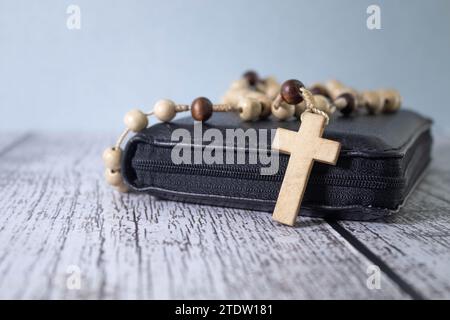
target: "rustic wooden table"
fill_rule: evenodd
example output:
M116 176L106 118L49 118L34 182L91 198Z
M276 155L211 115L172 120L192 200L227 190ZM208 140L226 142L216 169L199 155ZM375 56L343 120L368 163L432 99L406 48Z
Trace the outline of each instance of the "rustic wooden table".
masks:
M0 298L58 299L63 298L109 299L125 298L236 299L280 299L327 298L336 299L397 298L450 298L450 139L439 138L434 147L435 158L424 179L413 193L405 207L393 217L378 222L327 222L323 220L302 218L301 224L294 228L281 226L273 222L269 213L195 205L158 200L147 195L120 195L104 184L100 154L113 137L99 135L3 134L0 138ZM380 268L380 289L366 284L376 278L376 267Z

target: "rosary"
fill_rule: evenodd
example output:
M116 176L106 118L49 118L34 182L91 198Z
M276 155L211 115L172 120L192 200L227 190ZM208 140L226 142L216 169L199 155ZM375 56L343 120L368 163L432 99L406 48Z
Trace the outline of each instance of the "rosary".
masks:
M401 95L393 89L359 92L334 79L325 83L318 83L306 88L302 82L294 79L286 81L281 85L272 77L261 79L255 71L247 71L241 79L234 81L219 104L213 104L208 98L198 97L189 105L179 104L167 99L158 101L151 112L146 113L136 109L129 111L124 118L126 128L113 147L106 149L103 154L106 181L120 192L127 192L129 187L124 184L121 174L122 144L129 131L138 132L148 127L148 117L153 116L164 122L170 122L178 112L190 111L193 119L206 122L214 112L235 112L244 121L255 121L272 116L282 121L295 117L302 122L298 132L278 128L271 149L291 155L273 213L274 220L287 225L293 226L296 220L314 161L335 165L340 154L340 143L322 138L323 132L330 119L330 115L337 110L344 116L349 116L365 109L369 114L390 113L399 109L401 105Z

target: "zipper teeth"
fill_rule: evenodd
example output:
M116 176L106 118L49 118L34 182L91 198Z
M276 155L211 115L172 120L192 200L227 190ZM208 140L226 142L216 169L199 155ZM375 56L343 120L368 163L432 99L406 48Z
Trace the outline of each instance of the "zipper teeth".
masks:
M281 181L284 176L279 172L273 175L260 175L260 167L250 168L242 168L225 169L219 165L189 165L181 164L179 165L169 164L163 161L133 160L132 163L136 169L144 169L160 173L173 173L209 176L234 178L250 180ZM362 181L360 177L345 176L343 175L334 175L327 177L321 176L310 177L310 183L318 185L323 184L376 189L391 188L399 188L404 187L405 183L404 179L398 178L371 176L366 176Z

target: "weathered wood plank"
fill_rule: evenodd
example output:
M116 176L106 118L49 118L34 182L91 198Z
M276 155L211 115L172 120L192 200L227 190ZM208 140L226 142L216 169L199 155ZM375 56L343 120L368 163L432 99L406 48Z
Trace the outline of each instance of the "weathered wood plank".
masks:
M371 263L323 220L305 219L300 228L290 228L273 223L270 214L240 210L202 206L158 200L147 195L121 195L109 188L103 181L100 155L102 150L112 139L98 136L49 136L36 135L2 156L0 164L0 298L229 298L233 299L294 298L409 298L386 276L379 291L366 288L367 268ZM75 270L81 273L81 289L70 290L66 282L75 278L67 274Z
M21 133L5 132L1 134L0 135L0 156L18 145L31 136L31 134L29 133Z
M450 138L439 138L436 143L433 162L423 180L410 197L405 207L396 215L378 222L339 222L342 226L385 262L407 283L426 298L450 299L450 168L448 164L450 160Z

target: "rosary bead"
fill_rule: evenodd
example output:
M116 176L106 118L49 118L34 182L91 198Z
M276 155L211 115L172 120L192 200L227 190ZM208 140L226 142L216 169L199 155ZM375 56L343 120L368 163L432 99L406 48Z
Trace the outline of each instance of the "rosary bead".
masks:
M260 92L252 91L245 96L247 97L255 99L261 104L261 112L259 116L260 119L264 119L268 117L271 113L271 110L272 100L264 94Z
M350 90L345 85L340 82L336 80L330 80L325 84L325 88L326 87L331 100L334 100L339 96L344 93L348 92Z
M220 103L224 104L228 104L232 105L235 103L233 103L235 98L235 94L234 93L229 91L224 94L220 100Z
M246 79L247 83L251 86L253 87L254 86L260 81L258 74L254 71L253 70L249 70L243 74L243 78Z
M240 110L240 111L239 115L242 120L247 121L257 120L260 115L262 110L262 106L261 105L256 99L250 98L244 98L239 101L238 106Z
M277 119L282 120L286 120L290 118L294 115L296 110L296 106L291 104L288 104L284 102L282 102L280 106L276 109L272 104L272 113Z
M348 93L344 93L340 95L335 99L335 104L337 108L338 108L343 115L348 115L355 111L356 107L356 103L355 98L352 94Z
M167 122L171 121L175 116L176 114L176 105L173 101L166 99L162 99L157 102L154 107L153 111L155 115L160 121Z
M306 101L303 101L299 104L295 105L295 117L300 118L301 114L306 110Z
M247 89L236 89L232 90L229 90L221 100L222 103L227 104L233 105L237 105L240 99L243 97L255 92L255 91Z
M122 151L120 148L112 147L104 150L102 158L103 158L104 163L105 167L112 170L116 170L120 169L121 165L121 157Z
M137 109L133 109L126 114L124 118L125 126L126 124L127 128L134 132L138 132L147 127L148 123L148 119L146 115L141 111Z
M325 87L330 91L338 90L346 87L345 86L342 82L341 82L337 80L333 79L331 79L325 83Z
M236 90L249 89L249 85L247 80L243 78L232 82L232 84L230 86L230 90Z
M271 110L272 100L268 97L264 95L259 101L261 105L261 108L260 119L265 119L270 116L271 112Z
M191 105L191 113L193 118L198 121L206 121L212 116L213 110L213 106L212 102L208 99L204 97L199 97L194 100Z
M298 80L292 79L293 80L288 80L282 84L280 92L281 96L285 102L291 105L295 105L300 103L303 101L303 97L301 93L300 89L304 87L303 83Z
M331 105L329 101L329 99L322 95L314 95L314 99L316 108L327 113L329 115L331 115Z
M281 88L280 84L276 81L276 79L272 77L269 77L265 79L265 86L264 91L265 95L269 97L272 100L274 100L280 92L280 88Z
M120 193L125 193L129 192L129 189L127 185L122 182L121 184L120 182L120 184L116 186L117 191L122 192Z
M381 95L384 102L383 111L387 113L396 111L400 108L401 104L401 96L397 90L391 89L386 89L384 90L380 90L380 95Z
M376 114L381 112L383 108L384 102L379 92L375 91L366 91L362 93L362 96L363 104L367 110L370 114Z
M107 168L104 173L106 181L111 185L114 186L118 186L122 183L123 183L121 174L119 170L112 170Z
M312 85L309 90L314 95L320 95L324 96L328 98L330 98L330 96L327 88L323 85L319 83Z

